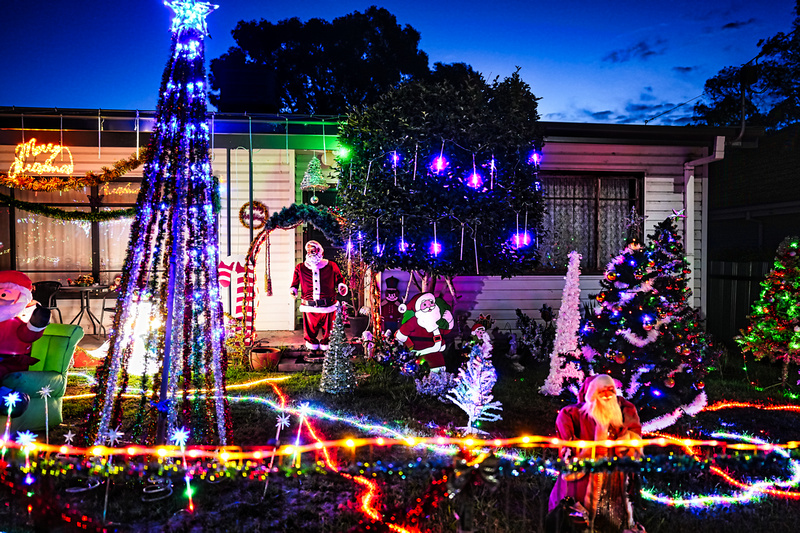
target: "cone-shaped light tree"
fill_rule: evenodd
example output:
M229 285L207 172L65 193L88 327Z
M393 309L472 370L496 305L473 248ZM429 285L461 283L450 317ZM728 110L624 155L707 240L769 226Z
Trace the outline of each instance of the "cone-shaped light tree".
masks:
M565 360L565 355L569 354L578 355L578 339L577 335L580 325L580 262L581 256L576 250L569 253L569 262L556 327L556 333L553 350L550 356L550 372L540 392L546 395L556 396L562 393L565 379L572 379L581 382L584 376L582 371L577 363Z
M623 394L635 404L645 420L682 410L691 414L706 404L703 378L719 358L719 350L704 331L698 311L687 301L691 294L688 284L689 269L673 216L657 225L647 249L634 241L609 263L597 299L601 304L584 324L580 330L586 369L596 373L607 373L622 383Z
M162 442L179 427L189 428L192 442L207 444L226 444L230 430L228 409L224 397L226 363L223 352L224 333L221 302L217 283L218 239L215 215L218 203L217 185L211 174L204 56L205 18L216 6L192 0L165 2L173 11L171 55L163 74L149 152L125 260L120 296L113 322L109 352L97 375L96 393L86 435L87 443L103 443L107 433L122 422L121 398L129 383L128 364L132 357L141 357L160 371L152 379L145 373L135 425L129 434L141 443ZM187 392L193 388L211 391L201 395L192 395ZM152 399L145 394L152 390Z
M793 363L800 363L800 237L792 236L785 239L778 247L772 270L761 284L762 290L759 299L752 305L752 313L748 316L750 325L735 339L744 351L750 351L757 360L767 356L770 360L783 362L782 382L785 387L788 376L788 364Z

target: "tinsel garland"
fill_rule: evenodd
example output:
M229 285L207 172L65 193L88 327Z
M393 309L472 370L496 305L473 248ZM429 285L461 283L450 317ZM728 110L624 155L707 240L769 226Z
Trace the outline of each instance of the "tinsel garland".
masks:
M127 218L131 218L136 215L136 211L133 207L119 210L92 212L86 212L74 210L66 210L39 203L28 202L15 199L0 192L0 205L11 207L46 217L67 221L77 221L102 222Z
M33 455L26 461L23 451L14 451L5 459L7 472L20 476L29 475L65 478L101 477L124 481L134 478L142 479L152 475L182 479L188 470L192 472L193 478L214 480L224 478L244 480L265 480L266 476L287 477L301 477L330 474L324 463L316 460L303 463L298 466L287 454L285 463L268 468L265 463L271 456L271 449L265 448L258 459L242 460L211 460L206 457L187 459L186 463L147 455L131 456L119 449L113 460L98 462L93 455L44 454L40 457ZM495 475L515 478L526 475L589 473L620 471L644 473L680 473L706 471L713 465L727 470L733 468L753 471L759 469L788 468L794 460L785 453L745 453L735 454L712 454L702 459L680 454L659 454L636 459L629 457L603 457L595 459L552 459L539 456L523 459L514 459L493 456L498 465ZM340 467L339 472L387 479L413 470L434 472L453 465L453 457L445 457L395 462L372 461L368 462L356 462Z
M82 177L53 177L39 176L33 177L25 175L11 179L8 175L0 175L0 186L40 192L71 191L86 187L90 187L117 180L127 173L137 168L147 161L150 156L149 147L142 147L139 152L132 155L127 159L120 160L114 163L112 168L102 167L102 173L88 172Z
M245 280L243 310L245 325L245 337L250 345L254 342L255 302L255 271L256 259L264 242L268 243L269 234L275 229L292 229L303 223L309 223L321 231L326 238L336 246L342 243L340 216L333 211L303 204L293 204L275 213L265 221L264 225L259 225L260 231L254 238L249 247L245 262ZM269 260L269 253L267 250L266 279L266 291L268 296L272 296ZM240 221L249 228L249 221L245 209L246 205L239 211ZM253 204L255 224L255 211L262 206L266 214L266 207L261 201Z

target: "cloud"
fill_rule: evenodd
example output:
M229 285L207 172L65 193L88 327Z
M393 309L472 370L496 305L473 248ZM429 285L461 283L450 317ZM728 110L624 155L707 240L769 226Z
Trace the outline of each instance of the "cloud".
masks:
M654 56L663 55L666 51L666 40L659 38L653 43L643 40L627 48L612 51L602 58L602 62L621 63L636 60L646 60Z
M750 20L744 21L735 21L724 24L722 27L723 30L734 30L742 28L757 22L757 19L753 18L748 19Z
M610 118L614 115L614 112L610 110L595 112L585 108L582 112L593 120L599 122L608 122Z
M676 66L671 69L677 73L682 74L684 75L689 74L697 70L699 68L695 66Z

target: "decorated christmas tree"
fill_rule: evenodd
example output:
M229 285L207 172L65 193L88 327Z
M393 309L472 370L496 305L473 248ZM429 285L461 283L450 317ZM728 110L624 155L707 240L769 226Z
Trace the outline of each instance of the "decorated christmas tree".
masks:
M191 0L167 2L174 12L170 58L163 75L147 161L131 231L107 358L97 372L96 393L85 437L88 443L104 443L108 434L122 422L122 399L129 382L128 365L132 357L144 358L144 368L155 366L161 370L154 378L142 374L142 389L135 422L129 436L143 443L163 442L180 427L189 428L192 442L206 444L226 444L230 431L228 409L224 394L225 374L223 311L218 288L218 237L217 232L218 186L211 173L206 102L207 93L204 59L205 18L216 6ZM130 333L144 326L143 341ZM191 394L192 389L207 390L206 394Z
M756 359L767 357L773 361L783 362L782 383L786 387L789 363L800 363L800 237L792 236L785 239L778 247L772 270L761 284L762 288L759 298L752 306L752 312L748 317L750 325L735 339L743 350L751 352Z
M330 336L330 346L324 358L320 386L320 391L333 394L337 394L354 391L355 386L355 377L351 358L354 348L348 344L344 330L343 319L343 313L340 308L336 313Z
M322 174L320 161L315 154L309 162L303 178L301 182L301 189L305 191L313 190L314 191L327 189L328 185Z
M459 370L458 385L445 396L468 414L468 423L466 427L462 428L466 434L487 433L479 428L481 421L493 422L503 419L499 413L502 409L502 403L493 400L492 389L497 380L497 375L491 361L492 346L487 335L483 339L483 344L474 344L469 359Z
M607 373L622 383L622 393L637 406L644 421L657 417L667 425L683 412L694 414L706 404L703 378L719 358L719 351L710 341L703 328L699 312L688 303L691 292L688 286L689 269L672 216L657 225L647 248L633 241L609 263L597 299L600 304L580 329L584 370L594 373Z
M580 311L580 285L579 281L581 256L576 250L569 253L569 261L565 284L562 295L561 305L556 324L556 333L553 350L550 356L550 372L544 384L540 390L543 394L557 396L562 393L565 379L574 379L580 383L583 379L584 375L578 364L573 361L567 361L565 357L568 353L578 357L578 339L577 335L581 320Z

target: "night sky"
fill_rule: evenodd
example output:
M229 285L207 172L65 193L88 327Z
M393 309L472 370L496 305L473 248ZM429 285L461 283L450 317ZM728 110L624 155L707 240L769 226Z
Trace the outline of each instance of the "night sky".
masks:
M380 2L330 1L279 2L259 0L218 0L219 9L208 16L207 60L217 57L234 44L230 34L237 21L264 18L273 22L293 17L305 20L316 16L327 20L377 4L397 16L399 23L411 25L422 34L420 48L429 54L430 62L466 62L490 79L512 73L517 65L538 98L541 119L556 121L624 123L640 123L702 94L704 82L726 66L738 66L758 55L757 41L791 29L795 0L731 1L606 1L566 0L545 3L526 1L477 2L472 0L454 2L406 0ZM98 0L58 1L0 0L0 71L4 73L0 89L0 106L154 110L160 77L168 58L171 11L158 0ZM692 114L694 101L651 122L655 124L685 124Z

